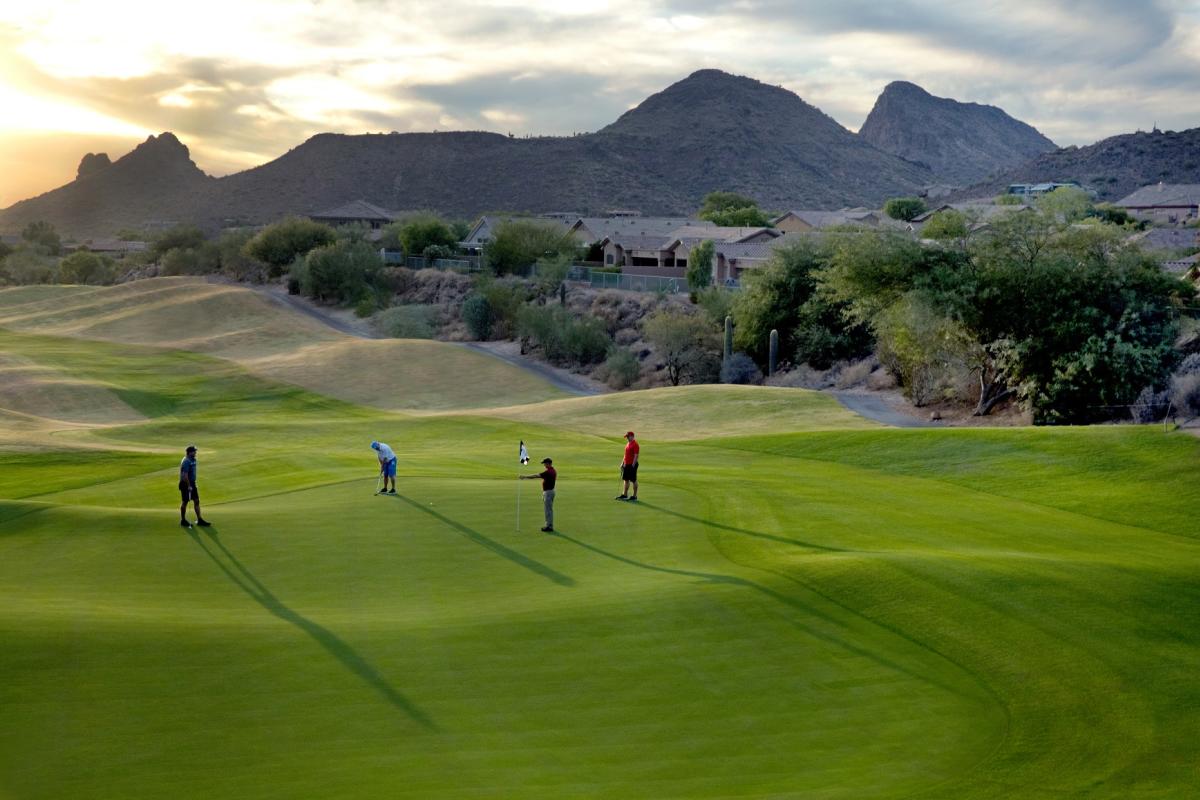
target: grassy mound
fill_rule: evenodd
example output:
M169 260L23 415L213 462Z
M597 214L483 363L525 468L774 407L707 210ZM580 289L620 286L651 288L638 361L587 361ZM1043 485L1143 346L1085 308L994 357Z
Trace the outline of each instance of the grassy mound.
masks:
M604 398L554 402L493 413L393 414L317 395L202 355L0 332L8 357L104 385L146 420L0 443L0 795L16 797L634 797L1188 797L1200 780L1200 626L1200 541L1194 521L1200 483L1200 440L1133 426L1058 430L889 430L855 421L817 395L695 386ZM176 526L175 473L183 444L200 445L200 488L213 528L186 532ZM556 536L541 535L537 485L517 481L516 442L560 467ZM643 441L640 503L616 503L619 434L632 427ZM376 497L371 439L389 441L400 457L399 496Z
M411 340L366 341L340 334L320 323L242 287L209 283L193 278L158 278L103 288L73 287L33 287L0 291L0 327L12 331L186 350L233 360L260 375L296 384L333 397L386 409L435 410L537 402L565 396L558 388L515 367L447 343Z

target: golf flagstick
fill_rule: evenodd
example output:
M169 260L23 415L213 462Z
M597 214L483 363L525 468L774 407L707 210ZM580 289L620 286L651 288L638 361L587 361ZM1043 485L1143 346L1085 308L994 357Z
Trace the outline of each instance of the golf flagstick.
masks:
M516 530L520 532L520 510L521 488L521 482L520 475L518 475L516 511ZM525 443L521 440L519 444L519 462L523 465L527 465L529 461L529 457Z

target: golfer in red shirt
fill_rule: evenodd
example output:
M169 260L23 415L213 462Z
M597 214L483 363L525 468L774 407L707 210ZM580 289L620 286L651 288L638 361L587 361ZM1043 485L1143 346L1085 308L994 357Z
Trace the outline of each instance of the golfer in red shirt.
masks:
M635 502L638 498L638 485L637 476L640 447L635 438L634 432L630 431L625 434L627 442L621 464L621 475L623 482L622 493L614 498L617 500ZM634 491L631 497L628 492L631 483Z

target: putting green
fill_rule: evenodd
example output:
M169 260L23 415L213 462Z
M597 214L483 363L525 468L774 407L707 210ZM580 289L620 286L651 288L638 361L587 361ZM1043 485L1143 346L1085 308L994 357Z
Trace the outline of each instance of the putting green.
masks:
M1190 797L1200 783L1200 528L1200 440L1139 427L944 431L883 429L855 418L823 394L706 386L518 406L501 385L465 384L453 410L391 413L309 392L208 355L0 330L4 363L26 375L66 375L120 400L84 419L9 410L0 423L0 629L0 798L809 797L833 798ZM515 479L518 438L561 469L555 536L541 535L538 487ZM212 529L177 528L175 475L183 444L200 445L200 485ZM614 503L622 432L633 427L643 439L641 503ZM389 441L400 457L399 496L376 497L371 439ZM414 369L434 370L442 349L413 350Z

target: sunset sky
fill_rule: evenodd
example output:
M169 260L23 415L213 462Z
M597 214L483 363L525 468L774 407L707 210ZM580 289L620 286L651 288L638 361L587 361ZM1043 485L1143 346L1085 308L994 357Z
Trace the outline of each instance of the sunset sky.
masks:
M1200 1L1040 0L1036 3L992 2L709 0L694 2L611 0L329 1L209 0L205 3L44 1L0 5L0 207L68 182L85 151L106 151L114 160L151 133L173 130L190 149L200 168L217 176L268 161L319 131L357 132L480 129L515 133L562 134L599 129L646 96L700 68L713 67L785 86L853 130L861 124L883 86L894 79L912 80L938 96L992 104L1033 125L1059 144L1087 144L1113 134L1157 127L1178 130L1200 125Z

